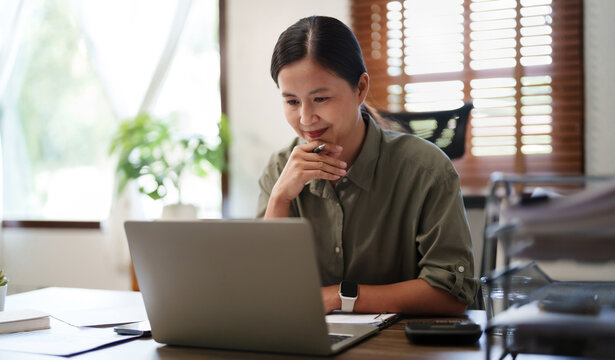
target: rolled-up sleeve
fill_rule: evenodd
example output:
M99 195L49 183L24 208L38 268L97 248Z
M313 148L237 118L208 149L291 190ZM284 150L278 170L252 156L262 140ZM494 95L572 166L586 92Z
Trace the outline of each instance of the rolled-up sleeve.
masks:
M418 264L420 269L418 278L425 280L432 286L447 291L461 302L467 305L473 304L478 283L474 275L474 265L471 238L463 204L458 177L453 171L448 178L433 184L430 189L425 200L421 214L416 240L420 257Z
M267 207L272 190L279 176L279 172L277 170L276 155L278 154L273 154L270 158L267 165L264 169L260 177L258 182L259 186L259 194L257 202L256 218L263 218L266 212Z

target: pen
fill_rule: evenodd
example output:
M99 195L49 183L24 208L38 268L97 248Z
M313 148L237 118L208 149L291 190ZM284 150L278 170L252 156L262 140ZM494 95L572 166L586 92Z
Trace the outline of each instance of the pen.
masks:
M313 153L318 153L322 152L322 151L324 148L326 144L322 144L318 146L311 151Z

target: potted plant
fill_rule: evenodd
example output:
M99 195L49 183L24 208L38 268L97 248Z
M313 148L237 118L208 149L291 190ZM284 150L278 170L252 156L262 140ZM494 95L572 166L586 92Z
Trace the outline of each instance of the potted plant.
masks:
M209 143L202 135L180 135L174 131L172 120L156 118L148 114L142 113L133 118L123 121L112 139L110 154L119 153L119 158L116 172L119 178L118 187L118 194L122 193L130 180L137 180L140 192L155 200L160 200L167 196L169 188L173 187L177 190L178 198L176 204L167 204L163 209L163 218L196 218L196 208L192 205L182 203L181 189L182 179L186 172L190 172L199 177L205 177L212 167L222 172L226 167L226 151L230 140L228 121L224 114L221 118L218 127L217 143Z
M0 311L4 311L5 301L8 285L8 279L3 271L0 268Z

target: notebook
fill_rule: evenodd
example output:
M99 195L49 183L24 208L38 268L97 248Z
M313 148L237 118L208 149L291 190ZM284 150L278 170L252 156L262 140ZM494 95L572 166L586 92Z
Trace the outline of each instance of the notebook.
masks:
M49 314L37 310L19 309L20 310L0 311L0 334L3 334L17 332L30 331L50 328Z
M379 327L374 326L343 324L326 324L320 289L320 281L310 225L302 219L284 219L274 221L252 220L210 220L187 222L125 222L125 228L138 282L142 293L153 336L156 341L168 344L240 350L317 355L334 354L377 332Z

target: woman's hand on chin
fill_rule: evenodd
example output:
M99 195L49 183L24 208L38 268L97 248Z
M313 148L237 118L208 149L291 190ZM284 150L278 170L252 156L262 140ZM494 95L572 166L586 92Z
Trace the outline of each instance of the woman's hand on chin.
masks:
M339 179L346 174L346 170L347 164L343 161L337 159L341 153L342 147L334 144L321 141L313 141L309 143L296 146L293 150L287 163L284 168L273 189L271 197L276 198L280 201L285 201L289 202L297 197L307 182L316 178L334 181ZM324 148L318 153L314 153L313 150L324 144Z

